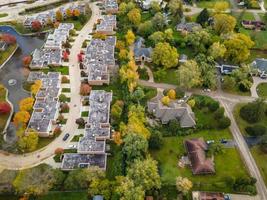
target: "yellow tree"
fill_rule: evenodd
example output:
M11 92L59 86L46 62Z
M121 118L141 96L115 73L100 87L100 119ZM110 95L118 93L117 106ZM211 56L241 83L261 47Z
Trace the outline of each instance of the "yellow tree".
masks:
M25 126L28 121L29 121L30 117L30 116L29 112L25 111L20 111L16 113L14 117L14 124L18 127L20 125Z
M226 11L229 7L229 3L225 1L217 1L214 5L214 9L215 13L221 13Z
M112 137L116 145L117 144L119 147L123 142L123 141L121 137L121 133L117 131L118 132L114 132L112 135Z
M66 12L66 14L68 18L72 17L72 13L71 9L67 9Z
M236 19L233 17L229 15L225 14L216 14L214 17L214 27L215 31L219 34L225 34L233 32L234 29L236 25Z
M185 195L190 191L193 186L193 184L189 179L185 178L179 176L179 177L176 178L176 187L178 191L179 192L180 192Z
M31 129L29 130L28 131L27 135L25 135L19 138L18 143L19 148L23 151L24 151L28 152L33 151L37 148L38 142L38 134L35 130Z
M31 111L33 107L34 102L34 98L30 97L22 99L19 103L19 107L21 111Z
M127 15L130 22L136 26L138 26L140 24L141 20L141 14L139 9L135 8L132 9L132 11L131 9Z
M59 10L57 11L56 12L56 20L59 21L63 21L63 16L61 11Z
M40 80L36 80L32 86L31 87L31 93L34 95L36 95L39 90L42 86L42 81Z
M119 58L122 60L126 60L128 57L128 51L125 49L121 49L119 52Z
M73 14L75 17L79 17L80 15L80 11L77 9L76 8L73 12Z
M176 93L174 89L170 89L167 94L167 96L171 99L176 99Z
M168 96L164 96L161 100L161 101L163 105L168 106L170 103L170 98Z
M127 45L132 45L133 44L135 40L135 36L133 32L130 30L128 30L126 36L125 34L125 38Z

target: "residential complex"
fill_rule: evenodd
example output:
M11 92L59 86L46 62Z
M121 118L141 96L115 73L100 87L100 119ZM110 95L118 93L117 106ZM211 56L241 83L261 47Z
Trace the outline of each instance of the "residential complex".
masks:
M96 25L96 29L95 32L98 33L104 34L107 35L111 35L115 33L116 25L116 15L103 15L99 21L100 21L99 24Z
M77 153L72 153L64 154L62 164L61 166L62 170L72 170L76 168L86 168L92 166L97 166L102 169L106 169L106 162L107 156L105 152L106 139L110 139L110 127L109 120L110 110L110 106L112 99L112 93L101 90L94 90L90 92L89 101L90 105L89 110L89 114L83 137L81 137L78 143Z
M104 2L104 4L105 12L109 14L114 14L118 12L118 4L116 0L103 0Z

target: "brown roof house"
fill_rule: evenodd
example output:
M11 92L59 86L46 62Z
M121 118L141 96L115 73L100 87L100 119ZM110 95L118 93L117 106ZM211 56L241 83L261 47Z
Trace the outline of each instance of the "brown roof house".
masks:
M208 158L206 158L206 151L208 150L208 146L206 142L202 139L204 138L200 138L196 139L189 139L184 142L185 147L188 153L188 157L191 163L192 171L193 174L196 175L211 174L215 173L214 163L212 159Z
M225 200L224 195L223 193L217 192L205 192L197 191L193 191L192 194L192 199L195 200Z
M148 103L148 112L152 113L155 117L161 120L162 124L166 124L170 121L175 119L179 120L181 128L185 128L194 127L196 124L195 120L195 116L191 108L187 103L179 101L180 100L171 100L170 104L167 106L162 103L161 100L163 96L162 94L158 94L156 97L151 99Z

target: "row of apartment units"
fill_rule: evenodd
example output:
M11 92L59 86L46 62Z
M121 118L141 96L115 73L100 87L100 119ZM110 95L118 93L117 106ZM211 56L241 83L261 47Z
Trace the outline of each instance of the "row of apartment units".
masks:
M53 135L53 128L56 124L56 120L58 116L60 104L58 98L61 92L61 86L60 88L61 80L61 74L58 72L49 72L47 75L42 72L30 72L27 81L33 84L37 80L41 80L42 85L38 92L37 92L32 114L25 132L26 134L32 130L37 131L40 137L48 137Z
M32 60L29 66L32 69L41 69L46 68L50 65L58 66L62 65L63 44L66 43L70 34L70 30L74 29L74 25L71 23L60 23L57 29L54 30L54 32L49 34L45 43L41 49L35 49L35 50L32 55Z

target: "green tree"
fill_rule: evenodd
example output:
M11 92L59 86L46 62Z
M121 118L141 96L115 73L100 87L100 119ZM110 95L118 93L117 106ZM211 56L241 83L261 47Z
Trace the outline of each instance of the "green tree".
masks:
M146 21L142 23L138 26L138 33L144 37L146 37L150 35L150 34L154 32L153 25L151 21L149 20L147 21Z
M180 192L184 195L188 194L188 192L192 189L193 185L193 184L188 178L184 178L180 176L176 178L176 187L178 191L179 192Z
M209 32L207 30L203 29L204 30L195 31L191 33L187 36L187 40L190 46L191 45L193 47L195 52L199 52L204 53L207 51L207 48L205 48L211 44L211 36Z
M122 152L123 152L126 158L126 162L129 164L131 164L134 160L138 159L139 160L143 160L147 154L148 146L147 140L143 137L137 134L132 133L128 133L123 140L124 142L124 144L122 148Z
M236 25L236 19L230 15L224 14L218 14L214 16L214 27L215 31L219 34L225 34L233 32L234 29Z
M118 100L112 105L111 110L111 115L112 119L116 120L116 121L120 119L121 115L123 110L124 102L120 100Z
M178 71L178 75L180 83L180 86L187 89L195 87L200 86L202 82L201 75L201 71L196 61L192 60L189 60L179 67Z
M136 26L138 26L140 24L141 20L141 14L139 9L135 8L133 8L133 9L129 11L127 15L130 22Z
M178 0L170 0L168 4L169 11L170 11L172 15L175 22L179 21L180 19L183 15L183 5L182 1Z
M127 172L127 176L135 182L133 183L137 186L142 186L142 188L146 191L154 189L160 189L161 185L160 177L158 171L157 162L151 158L150 157L145 160L141 161L142 160L136 160L130 167Z
M125 15L127 11L127 4L125 2L121 2L123 3L120 3L119 8L119 15Z
M256 101L252 102L251 102L247 104L242 107L241 106L240 112L240 116L245 120L250 123L254 123L258 122L263 119L265 111L266 111L266 106L263 100L261 99L257 99Z
M157 12L159 13L156 13L152 19L152 23L156 30L162 30L164 28L165 24L165 20L163 14L161 12Z
M230 76L225 76L223 81L222 88L228 90L229 90L233 89L236 84L235 78Z
M101 195L105 198L103 199L107 199L107 200L112 198L112 195L114 187L114 182L107 180L109 179L104 179L94 178L91 182L88 189L88 193L90 197L92 197L96 195Z
M151 132L151 136L149 140L149 148L152 149L160 149L163 143L163 137L161 132L156 130Z
M158 65L162 65L165 68L169 68L177 66L178 62L178 59L179 55L175 47L172 47L169 43L163 42L165 43L160 43L156 44L156 45L153 51L152 55L152 59L154 63Z
M165 36L163 32L158 31L156 32L155 32L147 38L150 40L155 44L159 43L160 42L164 42L165 40Z
M160 12L161 8L159 3L155 1L153 1L150 3L151 11L153 14L154 14L158 12Z
M21 151L26 152L34 151L37 147L39 138L38 135L38 134L35 130L31 129L30 131L29 129L27 135L22 135L24 136L19 137L18 141L18 145Z
M202 25L202 26L206 26L210 17L210 15L207 9L208 8L204 8L199 14L196 19L196 22Z
M222 13L226 11L229 7L229 3L225 1L217 1L219 2L215 2L214 6L213 10L214 8L215 13Z
M220 59L224 58L225 52L226 54L226 49L223 43L222 45L220 42L216 42L214 43L209 47L208 54L214 58L215 59Z

